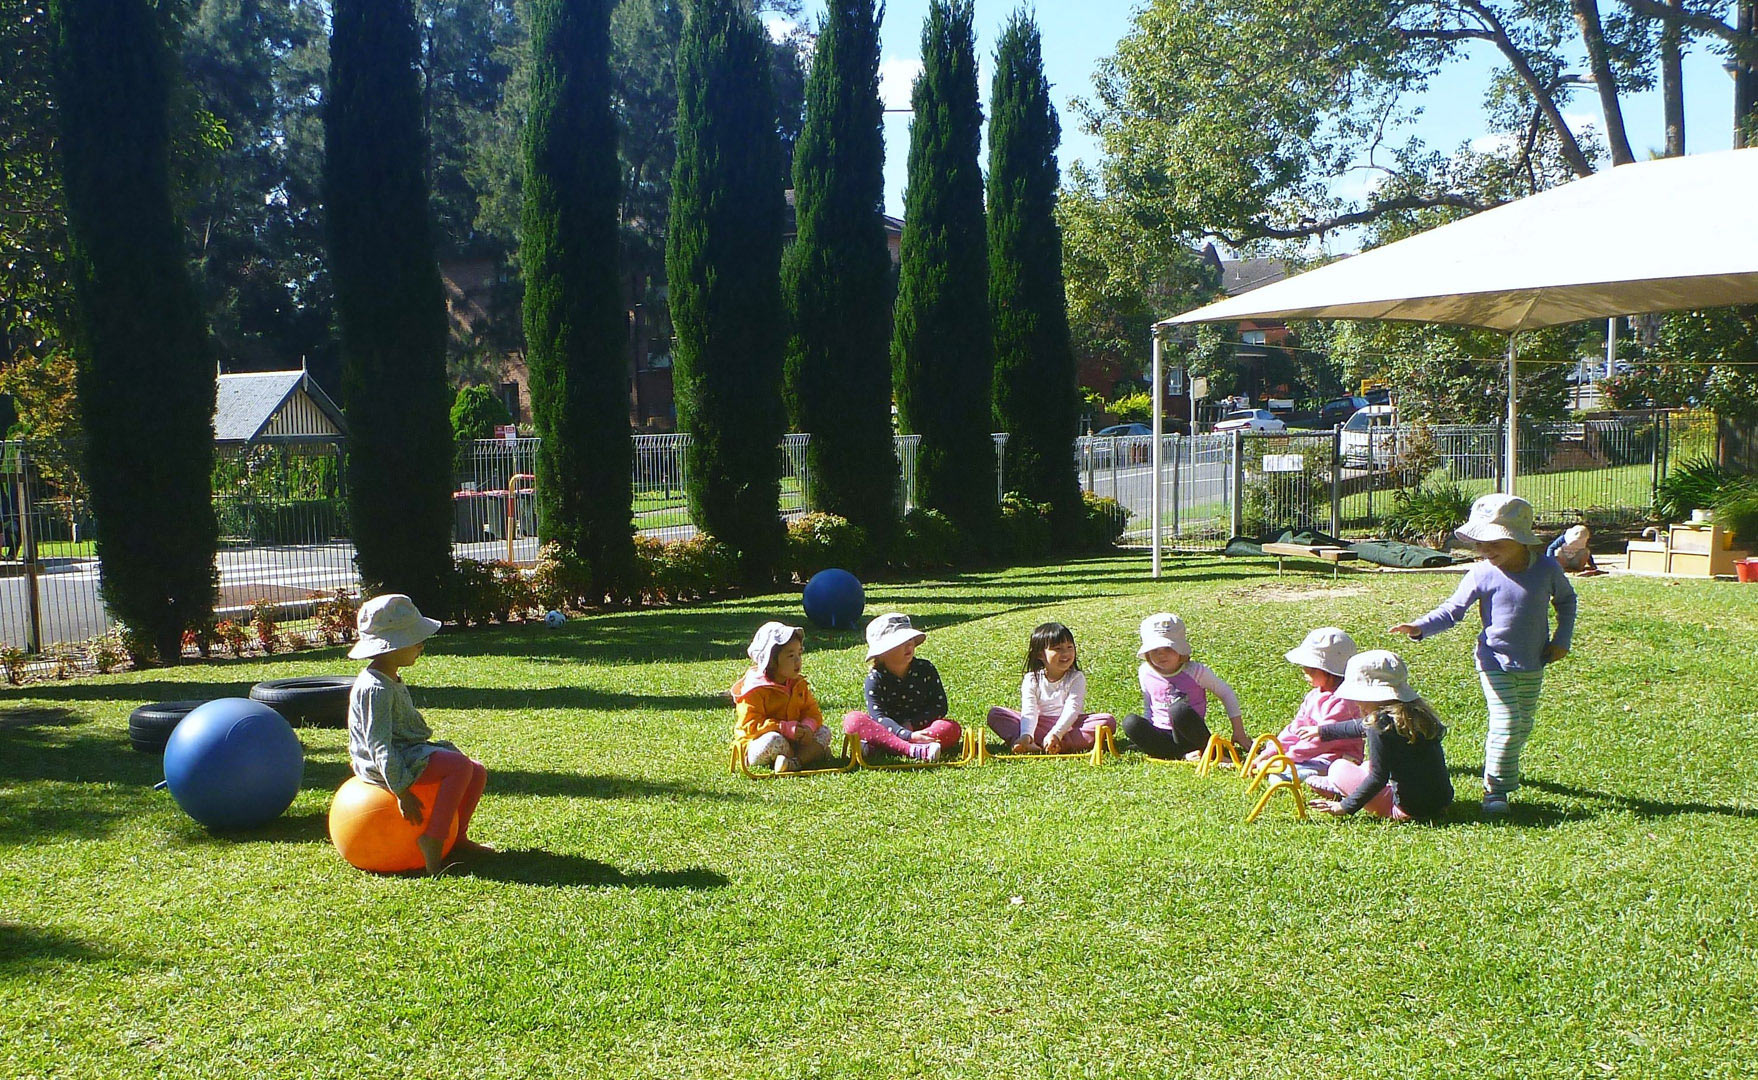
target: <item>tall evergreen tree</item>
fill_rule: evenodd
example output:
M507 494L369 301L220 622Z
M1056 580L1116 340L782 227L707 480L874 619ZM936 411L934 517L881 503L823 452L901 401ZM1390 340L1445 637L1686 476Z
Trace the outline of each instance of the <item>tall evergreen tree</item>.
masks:
M184 628L212 618L217 534L209 487L213 460L214 369L200 303L183 261L182 235L172 206L169 157L171 65L167 23L146 0L55 0L49 11L56 27L54 65L61 134L62 173L75 301L79 398L88 430L87 469L106 604L124 623L151 636L161 662L177 662Z
M812 434L808 455L816 506L882 534L896 517L895 499L898 471L892 440L889 287L890 261L883 221L883 107L878 95L879 17L874 0L831 0L822 25L806 87L806 121L795 151L794 174L797 239L783 261L783 293L789 304L791 334L786 367L789 408L796 430Z
M992 357L982 179L979 161L982 116L978 100L971 0L932 0L922 35L923 71L914 84L901 266L892 350L899 418L903 431L922 435L916 466L918 502L941 511L970 532L981 535L995 516L995 457L990 436Z
M1056 152L1061 132L1043 68L1040 33L1030 14L1015 13L998 43L990 100L988 196L989 293L993 315L995 352L994 396L996 424L1011 435L1004 451L1006 485L1032 499L1049 504L1058 537L1072 538L1081 503L1072 449L1079 422L1080 404L1063 281L1061 232L1055 216L1059 179Z
M583 558L591 569L593 594L604 595L633 561L631 454L625 369L627 328L619 290L617 133L611 103L608 0L534 0L529 9L531 54L529 108L524 137L524 206L521 248L525 279L524 314L534 421L541 441L536 464L539 534Z
M333 9L328 100L326 105L324 187L330 268L340 331L343 394L350 431L348 493L357 565L368 589L403 592L432 613L448 610L446 591L451 562L451 441L448 414L451 397L445 378L446 317L429 218L421 101L416 79L417 39L409 0L337 0Z
M702 0L691 8L678 54L678 140L666 258L676 342L674 377L680 424L690 435L688 497L693 520L737 551L746 580L763 581L779 566L783 534L779 516L780 440L786 424L780 385L785 337L779 275L784 205L766 33L742 0Z

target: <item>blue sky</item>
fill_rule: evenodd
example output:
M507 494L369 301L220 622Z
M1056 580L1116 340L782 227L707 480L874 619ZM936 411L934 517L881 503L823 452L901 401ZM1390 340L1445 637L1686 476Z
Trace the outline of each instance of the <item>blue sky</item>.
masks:
M1094 162L1100 157L1096 142L1081 132L1070 99L1090 94L1095 66L1130 29L1132 12L1140 5L1122 0L1054 0L1036 6L1047 71L1065 131L1060 158L1064 171L1076 158ZM1424 114L1414 129L1430 146L1447 149L1484 135L1479 104L1484 84L1494 64L1494 50L1485 45L1464 63L1452 66L1423 99ZM1687 150L1694 153L1730 147L1731 83L1715 55L1700 50L1686 59ZM910 82L920 67L920 34L928 0L888 0L882 32L882 74L888 107L907 107ZM886 187L888 212L902 214L910 116L894 112L886 117ZM987 98L994 43L1009 15L1020 6L1013 0L975 0L975 18L981 70L980 91ZM1661 109L1657 93L1625 97L1626 123L1637 157L1661 143ZM1597 100L1588 88L1577 95L1567 111L1572 120L1595 122L1599 115ZM817 19L822 3L808 3L809 17Z

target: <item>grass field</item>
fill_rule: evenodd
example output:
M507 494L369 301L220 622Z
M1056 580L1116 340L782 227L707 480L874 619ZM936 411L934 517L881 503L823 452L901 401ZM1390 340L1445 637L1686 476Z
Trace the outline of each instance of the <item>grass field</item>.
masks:
M1295 819L1283 804L1249 827L1241 784L1129 754L1101 768L1053 761L758 782L726 775L727 687L758 621L797 614L797 595L781 595L441 635L408 679L435 729L487 763L491 780L473 832L503 852L442 879L375 878L347 867L325 840L325 807L347 770L343 732L308 729L305 788L283 819L252 835L209 836L152 789L159 763L126 747L125 714L139 702L242 692L261 677L353 671L339 650L9 689L0 699L0 1075L11 1077L639 1076L644 1077L1751 1077L1758 1051L1758 797L1752 782L1757 592L1733 584L1613 578L1584 581L1577 651L1552 672L1511 819L1481 822L1475 792L1484 722L1465 631L1402 648L1418 683L1453 726L1446 742L1461 800L1439 826ZM1252 732L1281 727L1304 688L1281 656L1309 627L1336 622L1369 647L1392 645L1383 627L1425 610L1454 587L1450 575L1300 575L1206 557L1173 559L1163 583L1144 580L1144 559L1124 557L873 587L867 609L915 613L962 722L1015 697L1029 628L1051 617L1075 627L1096 708L1134 708L1135 623L1157 608L1183 613L1201 657L1239 688ZM806 667L828 712L854 706L863 667L857 634L810 634Z

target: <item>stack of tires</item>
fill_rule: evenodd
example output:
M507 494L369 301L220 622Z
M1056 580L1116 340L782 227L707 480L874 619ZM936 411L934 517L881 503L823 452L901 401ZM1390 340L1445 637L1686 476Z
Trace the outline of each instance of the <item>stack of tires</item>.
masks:
M346 726L349 692L355 677L347 675L311 676L269 680L256 684L250 692L250 698L272 708L295 727L321 727L342 728ZM171 734L183 717L206 702L197 700L163 702L143 705L132 711L129 718L129 740L134 750L146 753L162 753Z

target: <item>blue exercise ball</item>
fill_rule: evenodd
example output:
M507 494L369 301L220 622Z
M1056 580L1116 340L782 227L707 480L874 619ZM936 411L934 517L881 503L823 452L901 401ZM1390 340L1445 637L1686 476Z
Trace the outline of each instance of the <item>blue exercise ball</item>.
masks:
M863 585L853 574L843 569L829 568L814 575L806 584L803 595L803 606L808 619L816 626L827 629L848 630L858 628L864 611L865 598Z
M246 698L226 698L207 702L189 713L174 729L164 749L165 783L181 809L210 830L248 829L267 823L282 814L291 804L303 781L303 748L289 723L270 706Z

